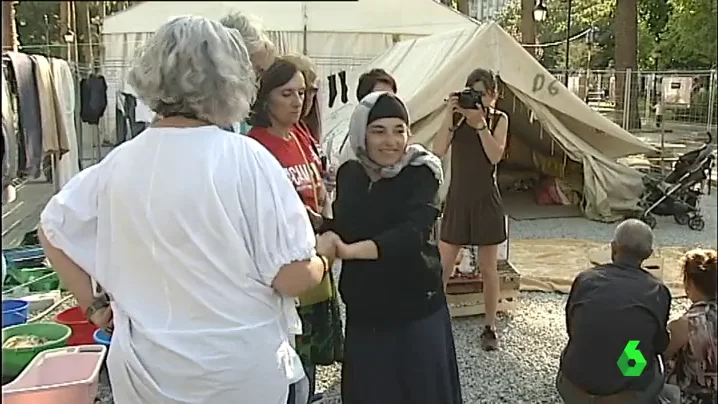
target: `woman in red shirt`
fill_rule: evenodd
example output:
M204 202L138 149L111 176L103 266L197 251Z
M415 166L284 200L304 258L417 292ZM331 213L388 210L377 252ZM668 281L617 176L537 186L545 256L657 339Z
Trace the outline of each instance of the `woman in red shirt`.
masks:
M300 125L307 109L305 96L312 96L307 90L305 76L296 64L284 59L278 59L261 76L258 94L250 115L250 124L254 127L249 131L248 136L260 142L276 157L286 172L305 205L316 229L322 224L321 213L326 200L326 191L322 180L324 167L317 143L304 125ZM302 360L310 385L309 397L313 397L315 369L315 365L330 365L342 359L343 347L343 337L339 307L336 293L330 300L298 308L302 333L290 323L290 331L297 333L296 348ZM297 402L306 402L306 397L298 397Z
M303 106L306 89L303 75L295 65L283 60L278 60L263 73L260 80L260 89L250 115L250 122L253 127L247 135L263 144L280 162L308 209L316 213L320 211L319 207L323 201L323 188L321 176L321 160L310 145L309 136L298 124L303 114Z

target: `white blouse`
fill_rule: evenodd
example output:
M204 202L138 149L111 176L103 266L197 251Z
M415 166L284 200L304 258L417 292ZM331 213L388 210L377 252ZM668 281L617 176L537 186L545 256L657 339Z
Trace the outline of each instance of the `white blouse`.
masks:
M112 151L102 162L79 173L50 201L41 216L41 225L51 244L65 252L109 293L113 300L115 330L107 362L116 402L123 404L170 403L197 404L285 404L289 385L305 376L299 358L289 343L289 331L300 326L293 299L280 296L270 285L282 265L309 258L314 255L315 238L304 207L283 169L272 155L255 140L208 126L197 128L151 128Z

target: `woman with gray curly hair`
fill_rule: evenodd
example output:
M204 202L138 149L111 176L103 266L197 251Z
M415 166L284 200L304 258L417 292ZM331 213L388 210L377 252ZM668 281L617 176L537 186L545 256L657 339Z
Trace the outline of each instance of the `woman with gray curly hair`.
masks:
M238 30L241 35L244 39L252 63L257 73L260 73L267 69L273 62L276 56L275 46L264 31L258 21L242 13L236 12L224 17L220 22L226 27Z
M258 20L239 12L234 12L224 17L220 22L226 27L238 30L244 39L255 72L258 76L272 65L276 58L276 50L274 45L268 36L263 30ZM223 127L227 130L245 135L251 130L251 126L247 120L243 120L230 126Z
M104 160L75 176L48 204L42 214L40 237L50 262L93 324L113 332L107 364L116 404L174 403L193 404L286 404L290 385L304 377L301 363L289 340L289 327L299 321L293 298L319 284L335 251L329 238L315 238L304 207L287 176L275 158L256 141L229 133L217 127L244 119L255 96L255 77L244 41L239 32L202 17L178 17L161 26L136 61L128 79L142 101L162 117L151 128L112 151ZM106 292L98 296L95 282Z

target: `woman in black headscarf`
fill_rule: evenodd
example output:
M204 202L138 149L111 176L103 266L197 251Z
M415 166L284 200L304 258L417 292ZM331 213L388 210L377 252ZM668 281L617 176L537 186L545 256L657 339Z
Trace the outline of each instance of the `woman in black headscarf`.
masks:
M377 92L367 95L354 110L349 129L350 144L355 156L338 169L336 197L333 207L334 219L326 224L335 238L337 257L343 261L339 288L347 309L345 351L342 375L342 401L346 404L457 404L462 403L452 330L442 283L442 271L437 247L431 237L431 230L438 213L437 194L443 175L439 159L419 145L409 145L409 119L406 107L395 95L385 92Z

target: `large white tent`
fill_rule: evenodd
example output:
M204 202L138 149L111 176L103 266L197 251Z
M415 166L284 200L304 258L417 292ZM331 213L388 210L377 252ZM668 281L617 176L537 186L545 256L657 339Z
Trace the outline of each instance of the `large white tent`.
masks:
M397 81L400 95L407 103L413 121L412 130L414 142L430 146L443 120L445 100L450 92L461 90L469 73L477 67L489 69L499 74L504 85L499 107L510 115L510 134L507 160L572 183L582 193L584 214L591 219L608 221L620 218L620 212L634 208L643 189L640 172L615 161L618 157L649 152L656 150L592 109L559 82L497 24L489 23L484 26L464 29L399 43L365 66L349 72L347 82L354 83L362 73L376 67L386 69ZM325 133L325 145L333 158L338 158L340 146L346 135L350 116L357 101L352 97L349 102L324 111L323 126ZM451 180L448 168L446 185Z
M231 12L241 12L254 18L261 24L282 54L290 53L307 54L317 65L321 77L364 64L399 41L452 30L458 27L475 27L477 22L433 0L358 0L353 2L339 1L314 1L310 2L276 1L194 2L170 2L148 1L140 3L127 10L108 17L103 23L102 34L104 49L103 72L108 83L109 111L103 130L112 138L114 119L114 94L118 91L126 91L125 80L130 62L141 45L163 24L175 16L197 15L219 20Z

